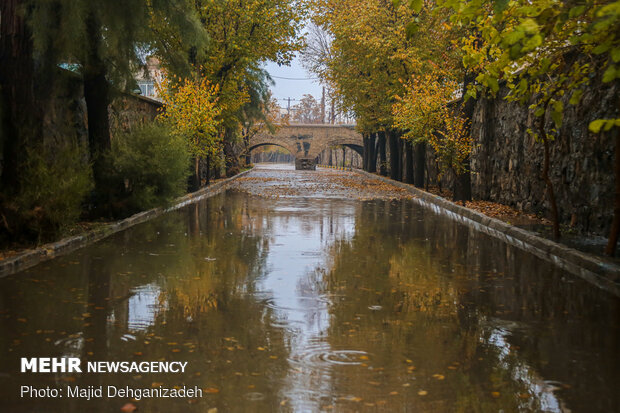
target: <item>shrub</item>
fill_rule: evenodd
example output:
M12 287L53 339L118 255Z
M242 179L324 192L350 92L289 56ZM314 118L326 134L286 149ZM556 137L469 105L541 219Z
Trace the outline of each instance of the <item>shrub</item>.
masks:
M114 136L111 152L107 161L112 197L112 211L116 214L127 214L156 207L169 205L173 199L183 194L187 186L187 179L189 175L189 155L187 145L182 136L171 134L168 128L158 123L151 123L133 129L132 131Z
M23 238L38 238L39 241L48 240L56 236L79 219L82 212L82 203L93 187L92 171L91 167L87 161L86 148L76 144L67 142L53 147L40 145L27 151L25 163L22 170L21 189L15 198L13 204L17 208L16 223Z

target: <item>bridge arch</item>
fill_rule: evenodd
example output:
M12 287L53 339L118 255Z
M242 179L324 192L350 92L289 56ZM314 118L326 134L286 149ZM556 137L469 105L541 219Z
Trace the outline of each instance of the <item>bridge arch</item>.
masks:
M321 152L333 146L343 145L352 149L356 152L363 156L363 142L362 135L358 133L352 125L310 124L296 124L292 125L282 125L278 127L275 133L260 133L255 135L250 139L248 148L251 150L259 146L266 145L277 145L289 150L298 161L304 160L305 163L313 163Z
M277 146L281 148L285 149L289 152L294 156L295 154L296 153L289 148L281 143L269 142L263 142L261 143L255 144L251 146L247 149L248 154L252 152L255 149L264 146Z

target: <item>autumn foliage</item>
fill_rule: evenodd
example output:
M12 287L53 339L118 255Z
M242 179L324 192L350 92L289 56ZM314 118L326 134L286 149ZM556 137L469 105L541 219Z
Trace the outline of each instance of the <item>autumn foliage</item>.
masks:
M216 132L219 122L218 118L222 110L222 106L218 104L217 96L219 89L218 85L213 85L205 78L194 80L188 78L182 79L178 78L178 85L174 85L168 78L159 87L164 104L160 119L171 127L173 132L186 138L190 153L196 157L212 156L218 153L221 148L221 139Z

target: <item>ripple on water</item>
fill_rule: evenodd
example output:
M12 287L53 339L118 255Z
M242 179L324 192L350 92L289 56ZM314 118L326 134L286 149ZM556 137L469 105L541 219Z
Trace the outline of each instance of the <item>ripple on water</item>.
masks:
M332 366L352 366L359 365L363 363L362 357L367 357L367 352L359 350L343 349L331 349L328 343L316 343L305 347L289 358L289 362L303 369L305 368L315 370L330 368Z
M300 305L295 307L291 306L284 306L276 303L274 299L264 300L265 307L275 310L297 312L322 311L327 310L328 306L333 302L329 297L321 296L313 296L309 297L303 296L298 296L297 299Z
M244 398L250 401L260 401L265 399L265 395L263 393L257 392L249 392L244 395Z

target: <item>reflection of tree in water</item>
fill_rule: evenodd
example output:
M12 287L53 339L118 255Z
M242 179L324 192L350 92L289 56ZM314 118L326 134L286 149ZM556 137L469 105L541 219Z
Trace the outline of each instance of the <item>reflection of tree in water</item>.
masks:
M559 271L534 257L449 221L436 219L429 211L415 208L410 203L366 202L358 214L355 237L336 244L332 249L332 264L326 278L328 292L344 294L346 300L336 300L330 310L331 317L329 337L331 347L364 350L371 354L368 369L341 369L336 373L345 376L335 381L337 393L363 394L378 399L393 391L409 395L408 407L434 411L541 410L560 411L565 407L588 410L582 403L594 394L602 412L618 401L612 383L617 383L618 374L608 367L609 359L616 360L617 330L611 335L608 327L618 325L618 303L604 293ZM396 408L401 401L388 398L387 405ZM420 388L428 391L429 397L417 397ZM554 387L548 384L549 379L565 384ZM604 383L595 383L604 376Z
M105 384L149 388L153 385L186 385L214 391L195 403L199 411L218 404L224 411L247 402L270 412L280 403L277 390L286 369L286 351L283 346L282 330L270 326L275 314L251 295L258 277L262 274L268 247L262 236L261 220L250 220L248 203L239 198L229 199L221 195L122 232L79 252L76 264L67 266L68 257L51 262L43 288L30 288L25 278L13 278L3 285L15 284L18 297L10 297L9 290L2 288L2 308L11 308L33 322L28 327L52 332L49 344L44 346L40 337L24 340L32 356L72 355L87 360L147 361L157 360L188 361L188 374L147 374L81 375L71 383L84 385ZM118 411L118 400L104 399L96 403L69 399L52 401L62 405L62 411ZM159 399L140 401L140 408L146 411L171 411L192 409L192 405ZM10 326L2 327L2 350L10 349L9 337L21 337L25 323L10 334ZM265 400L250 401L243 396L253 392ZM50 302L50 296L57 297L53 309L40 304ZM36 385L46 378L39 375L32 383Z

